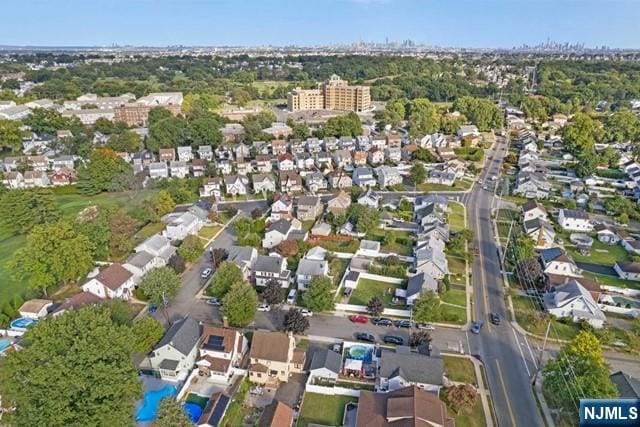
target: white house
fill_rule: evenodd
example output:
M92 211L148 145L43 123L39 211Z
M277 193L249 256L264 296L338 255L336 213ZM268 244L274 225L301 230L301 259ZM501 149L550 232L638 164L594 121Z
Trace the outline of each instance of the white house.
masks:
M263 255L258 255L253 267L253 273L256 286L266 286L270 280L274 280L279 283L282 288L287 288L289 284L291 273L287 268L287 262L286 258L276 255L265 256Z
M45 317L48 313L49 308L53 305L53 301L45 299L32 299L24 302L18 310L21 317L32 319L39 319Z
M193 155L192 148L189 146L179 146L181 147L177 147L178 160L180 161L187 162L191 161L193 159Z
M91 293L101 298L106 298L113 299L118 298L126 300L130 298L132 292L135 285L134 281L133 274L118 263L114 263L101 271L95 276L89 279L82 287L83 291Z
M303 258L299 261L296 273L296 280L298 289L302 291L306 290L314 277L320 276L329 277L329 271L328 262L325 260Z
M171 245L170 239L160 234L155 234L134 248L136 253L144 251L149 253L154 256L162 258L166 264L176 251L176 247Z
M379 360L378 361L379 372L377 376L378 388L385 391L394 391L412 385L433 393L437 396L444 383L444 363L442 357L431 357L416 353L394 351L383 349Z
M151 254L145 251L140 251L131 255L123 265L123 267L132 273L134 277L134 281L137 282L147 273L154 268L165 266L166 264L165 260L160 257Z
M281 219L291 219L293 216L293 198L287 194L283 193L284 194L277 195L271 207L271 211L270 213L269 220L273 222L277 221Z
M386 187L393 186L398 184L402 184L402 178L398 170L394 167L385 166L381 166L375 169L378 180L378 184L381 188Z
M156 345L148 356L148 363L151 369L157 372L162 380L173 382L177 382L184 381L188 376L194 365L198 355L198 346L201 336L201 328L198 322L190 317L186 317L173 323L169 329L160 341Z
M289 220L282 219L270 224L267 229L262 244L263 247L269 249L274 247L283 241L287 239L291 232L295 230L301 230L302 227L300 221L295 219Z
M185 212L171 219L164 232L164 235L171 240L183 240L189 235L197 235L203 225L202 220L190 212Z
M212 177L203 179L203 186L199 189L200 197L214 197L218 200L221 196L221 188L222 180L218 177Z
M523 204L522 209L523 222L526 222L538 218L546 221L548 218L547 212L543 205L537 202L536 200L531 199Z
M588 232L593 231L593 226L586 212L579 210L561 209L558 216L558 224L566 231L571 231Z
M369 188L366 192L357 199L357 203L363 205L373 208L378 209L381 198L379 194L370 189Z
M603 224L598 224L594 226L594 230L596 231L598 240L603 243L611 245L615 245L621 241L621 237L613 230L609 227Z
M167 166L166 162L156 162L148 165L149 177L153 179L165 178L169 178L169 170Z
M200 374L209 380L213 382L224 384L230 384L235 372L239 372L241 363L248 350L248 341L240 332L234 329L225 328L210 326L204 326L202 336L200 340L199 360L196 363Z
M448 263L445 253L436 248L424 247L419 249L415 250L415 269L417 273L423 272L437 280L442 280L449 272L448 267Z
M555 248L544 249L540 251L540 257L543 265L544 273L565 276L576 277L580 277L582 276L580 271L571 258L561 248L553 247Z
M235 263L239 267L243 274L245 280L249 281L251 277L251 273L259 252L253 247L231 245L227 250L228 254L227 261Z
M314 351L311 363L309 367L309 372L311 377L317 380L333 382L337 381L340 372L342 368L342 359L341 354L325 348L322 348Z
M189 174L189 168L185 161L179 160L181 161L170 161L170 169L171 177L182 178L186 178Z
M266 174L259 173L252 176L253 190L255 194L268 192L272 192L272 193L276 191L276 182L274 177L270 174L266 173Z
M248 192L248 179L246 176L238 175L228 175L224 177L225 186L226 190L226 194L233 195L246 195Z
M640 263L636 262L616 262L614 265L614 269L620 278L627 280L640 281Z
M589 291L582 286L579 282L574 279L562 285L556 286L555 291L544 294L544 305L548 312L558 318L570 318L575 322L586 321L595 328L602 328L606 318Z

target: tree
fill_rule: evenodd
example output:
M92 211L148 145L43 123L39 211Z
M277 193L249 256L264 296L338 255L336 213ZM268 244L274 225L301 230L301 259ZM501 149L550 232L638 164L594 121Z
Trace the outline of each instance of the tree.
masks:
M405 105L403 101L399 100L394 100L387 103L384 110L380 116L381 127L388 125L395 127L400 125L405 116Z
M183 241L177 251L183 258L187 262L194 262L203 254L204 250L204 246L201 239L196 235L188 235Z
M0 149L5 149L9 150L13 153L18 153L22 148L22 139L24 132L20 128L20 122L18 121L4 119L0 119Z
M422 98L416 98L409 105L409 111L408 122L409 132L411 136L416 136L434 133L440 128L440 116L435 106L428 99Z
M429 331L423 330L417 330L419 331L412 332L410 336L409 343L411 347L416 347L424 345L428 345L431 343L432 339L431 335Z
M60 112L55 109L36 108L31 110L30 114L25 118L23 120L24 124L30 127L32 132L39 134L44 133L51 134L55 134L57 130L69 129L70 121L62 116Z
M480 131L489 131L489 130L503 127L503 121L504 117L501 109L488 99L481 99L467 96L463 96L456 99L453 105L454 110L458 111L478 127Z
M257 308L258 299L257 294L253 287L246 283L241 281L233 284L222 300L222 313L227 319L231 326L240 327L245 326L254 318Z
M175 207L175 203L168 191L164 190L160 190L150 201L150 208L157 219L172 211Z
M302 299L306 307L310 310L319 312L332 310L334 306L333 295L333 285L330 279L325 276L314 276L310 283L307 291L303 294Z
M184 272L186 268L186 263L183 257L178 254L179 253L174 253L168 261L167 266L171 267L177 274L180 274Z
M326 124L323 127L324 136L335 136L333 137L349 136L354 137L362 134L362 124L358 115L354 112L351 112L346 115L333 117L327 120Z
M415 163L411 168L409 177L411 182L415 185L424 183L426 179L427 175L426 168L420 163Z
M136 219L130 216L123 210L120 209L110 215L108 219L108 225L110 232L110 236L108 240L109 254L111 258L119 259L130 253L133 249L134 245L133 237L136 231L137 225L138 223Z
M580 395L576 395L575 390L580 390L584 395L594 399L612 398L617 397L617 390L609 377L609 368L603 356L600 342L596 336L587 331L580 331L573 340L563 346L554 360L549 361L543 368L543 375L544 379L543 386L546 395L553 396L558 407L570 414L577 416Z
M377 228L379 224L380 212L376 209L366 206L358 204L352 204L348 209L348 213L351 218L353 218L356 224L356 228L358 232L369 233Z
M627 108L622 108L611 115L605 122L605 133L608 140L620 142L635 141L640 137L640 121L634 112Z
M227 259L229 254L227 250L223 248L215 248L211 250L211 256L214 267L215 268L217 269L220 264Z
M367 306L367 312L371 314L372 316L377 317L381 315L384 310L384 303L380 297L376 296L374 296L368 301Z
M256 208L251 211L251 216L254 220L262 217L263 216L263 212L260 208Z
M193 424L184 409L181 403L176 401L173 397L165 397L159 402L158 409L157 418L154 424L157 427L191 427Z
M599 157L599 161L607 164L611 168L616 168L620 159L620 152L612 147L607 147L600 153Z
M160 306L177 295L180 285L180 277L172 268L165 266L150 270L142 279L139 285L140 290L148 299L151 304L156 306Z
M458 414L474 406L477 398L477 393L473 386L469 384L460 384L449 387L445 389L445 400L454 412Z
M148 149L157 153L160 148L174 148L179 146L189 139L188 123L182 118L172 116L169 112L170 116L162 119L156 122L152 122L149 119L149 137L146 144Z
M279 282L275 280L269 280L266 285L262 292L261 297L263 301L270 305L274 305L283 302L284 297L284 293L282 288Z
M123 174L132 174L132 167L112 150L105 148L93 150L90 155L86 166L79 169L77 180L77 189L80 194L89 195L94 195L104 191L108 191L112 190L113 182L116 177Z
M285 240L277 245L276 250L284 257L295 257L299 252L299 246L297 241L291 240Z
M290 332L294 334L303 334L310 326L308 318L304 316L300 310L296 308L290 308L288 312L285 315L283 323L283 328L285 332Z
M392 231L388 231L384 233L383 240L383 244L386 245L394 245L396 242L396 233Z
M566 149L577 156L580 152L595 153L595 144L603 138L604 133L599 123L586 114L582 113L576 113L569 124L563 128L563 138Z
M27 332L22 342L24 350L8 353L0 366L0 390L5 406L16 408L11 414L14 425L49 425L53 426L74 425L130 425L133 419L135 402L142 396L141 384L131 360L132 335L128 327L117 326L113 323L107 310L92 306L64 313L63 315L41 321Z
M192 146L196 147L202 145L211 145L215 147L222 142L222 134L219 129L221 125L221 121L216 117L211 115L198 118L189 122L187 131L188 131L190 141Z
M140 137L137 133L127 130L122 133L112 135L109 139L106 146L116 152L126 152L131 153L139 151L142 147L142 142Z
M538 281L542 274L542 269L540 264L537 258L533 257L524 258L517 262L516 267L516 275L520 284L526 289L531 285L528 284L532 283L537 284ZM516 242L511 244L517 244Z
M26 245L16 251L9 265L15 272L16 276L27 282L30 288L40 290L46 295L48 289L60 283L67 283L78 280L89 272L93 264L92 256L94 245L85 235L76 232L68 221L60 221L56 223L35 226L27 236Z
M413 154L413 158L427 163L433 163L437 161L437 159L433 153L427 149L425 148L418 147L414 152Z
M16 189L7 192L0 197L0 225L3 229L13 233L25 233L33 229L36 225L54 222L60 218L60 212L56 204L53 192L47 189Z
M598 157L594 149L586 149L577 153L576 158L575 171L578 176L583 178L592 175L595 171L597 169Z
M150 352L158 341L161 339L165 332L161 323L156 319L152 317L142 317L137 319L133 322L132 329L134 340L133 350L138 353L142 354L146 354Z
M216 271L207 291L211 295L220 298L224 297L233 285L244 282L244 277L242 272L236 264L228 261L223 261Z
M233 222L233 226L236 236L242 237L247 235L252 232L253 222L250 218L242 217L237 219L237 220Z
M413 314L413 319L417 322L435 322L441 319L442 315L439 297L432 291L428 291L423 293L414 303L412 308Z

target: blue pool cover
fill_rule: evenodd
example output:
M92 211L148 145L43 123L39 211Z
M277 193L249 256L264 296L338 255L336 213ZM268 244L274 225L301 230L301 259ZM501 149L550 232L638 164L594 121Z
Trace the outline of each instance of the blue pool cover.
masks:
M184 403L183 407L185 411L191 420L191 421L195 423L198 421L202 414L203 410L200 406L194 403Z
M177 393L176 387L172 385L167 385L158 390L147 391L144 393L143 402L136 412L136 421L143 422L155 420L159 407L159 403L163 398L175 396Z

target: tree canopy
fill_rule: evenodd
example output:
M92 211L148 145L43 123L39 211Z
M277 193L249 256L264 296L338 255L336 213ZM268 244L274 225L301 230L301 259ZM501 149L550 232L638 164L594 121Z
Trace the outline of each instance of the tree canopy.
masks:
M235 282L222 299L222 307L221 312L227 319L231 326L240 327L245 326L252 321L257 310L258 297L254 288L246 282Z
M220 298L224 297L233 285L244 282L244 277L242 272L238 266L234 263L229 261L224 261L219 265L207 290L209 294Z
M311 281L307 290L303 294L302 298L305 305L310 310L319 312L332 310L334 306L333 295L334 288L330 278L323 276L315 276Z
M152 269L144 276L139 285L139 289L144 295L148 297L150 303L154 305L159 306L163 304L165 300L171 300L178 292L180 284L180 278L178 275L172 268L166 266Z

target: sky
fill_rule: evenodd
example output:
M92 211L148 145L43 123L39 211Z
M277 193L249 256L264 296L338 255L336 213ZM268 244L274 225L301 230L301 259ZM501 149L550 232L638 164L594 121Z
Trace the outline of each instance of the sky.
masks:
M0 30L0 45L62 46L129 45L145 46L192 45L205 46L322 45L362 41L375 42L411 40L428 45L456 47L510 47L543 42L548 38L560 42L579 42L591 47L604 45L621 48L640 48L640 36L637 29L640 16L640 0L226 0L11 0L3 2Z

